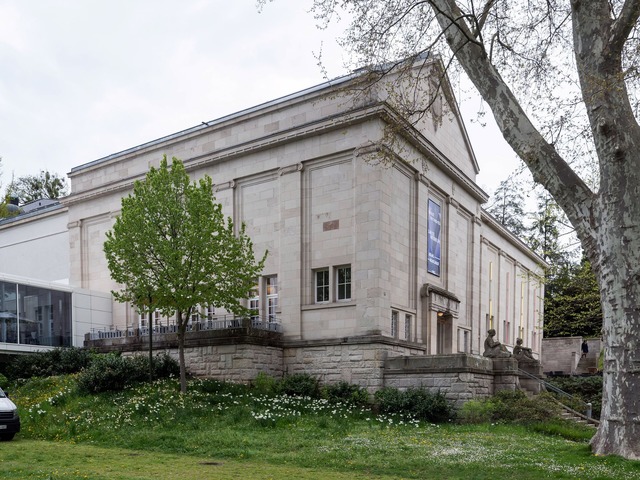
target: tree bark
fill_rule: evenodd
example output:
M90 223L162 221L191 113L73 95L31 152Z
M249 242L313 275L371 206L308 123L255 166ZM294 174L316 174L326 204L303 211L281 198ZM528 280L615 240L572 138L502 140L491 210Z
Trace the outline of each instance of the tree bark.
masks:
M603 315L603 333L605 353L603 379L603 402L600 426L591 443L594 454L615 454L630 459L640 459L640 204L638 195L640 188L640 130L631 108L622 70L622 49L631 25L636 23L640 9L640 1L627 1L620 18L623 23L613 22L607 1L600 1L572 2L574 48L583 95L600 164L600 189L595 216L594 230L596 234L596 241L593 251L588 252L600 284Z
M640 0L628 0L614 23L607 0L572 1L572 17L574 32L574 46L584 102L588 113L600 166L600 190L595 195L543 137L529 119L517 100L491 63L483 46L475 40L454 0L431 0L439 24L452 51L490 108L506 140L527 165L536 180L548 190L563 209L574 226L599 281L603 312L603 334L605 353L601 424L591 443L594 454L614 454L630 459L640 459L640 321L640 177L640 129L633 115L624 81L621 57L624 40L638 20Z

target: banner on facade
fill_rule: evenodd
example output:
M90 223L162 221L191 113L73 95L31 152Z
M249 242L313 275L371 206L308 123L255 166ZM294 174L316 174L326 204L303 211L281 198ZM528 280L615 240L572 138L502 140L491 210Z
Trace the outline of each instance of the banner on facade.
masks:
M441 248L441 209L440 205L431 200L428 200L428 246L427 271L435 275L440 276Z

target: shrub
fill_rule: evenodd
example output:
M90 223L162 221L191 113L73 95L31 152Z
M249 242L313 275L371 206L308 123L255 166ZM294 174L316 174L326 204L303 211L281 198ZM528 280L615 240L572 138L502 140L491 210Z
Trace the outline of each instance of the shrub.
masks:
M341 381L337 383L327 385L322 388L322 395L331 402L347 402L361 405L368 403L369 397L368 393L366 389L349 383L345 381Z
M6 376L0 373L0 388L5 389L7 388L8 384L8 380Z
M259 372L255 379L251 383L251 388L260 393L270 395L277 393L278 389L278 381L273 377L263 372Z
M435 423L441 423L449 420L454 417L454 412L452 407L446 399L444 395L439 392L432 393L423 388L410 388L405 391L401 391L391 387L386 387L376 392L375 397L379 410L383 413L394 413L411 415L415 418Z
M78 385L81 391L88 393L96 393L110 391L120 391L137 382L149 380L149 358L145 355L138 355L131 357L123 357L118 354L111 353L104 355L97 355L89 367L83 370L78 377ZM157 356L154 360L154 370L153 375L154 379L177 375L179 367L176 361L167 354Z
M574 403L568 402L566 397L558 397L559 400L574 409L581 412L585 409L581 402L588 402L592 404L592 411L594 418L599 418L602 404L602 384L603 380L601 375L593 375L595 376L581 377L577 376L567 377L554 377L549 383L564 391L578 398L580 402Z
M490 423L493 419L494 403L481 400L470 400L463 404L462 408L458 411L457 418L460 423L471 424Z
M320 397L320 393L319 380L311 375L302 373L300 374L286 375L278 384L278 392L286 395L316 398Z
M154 367L154 378L158 379L161 378L167 378L178 377L180 373L180 367L178 361L167 353L161 354L154 357L153 365Z
M48 351L16 356L9 365L7 370L8 376L12 379L38 377L45 377L76 373L87 367L91 364L94 354L91 350L71 347L61 347Z
M82 371L78 378L78 385L81 391L88 393L96 393L110 391L119 391L124 389L125 387L138 380L135 375L135 369L132 361L117 354L109 354L96 357L90 366L86 369Z
M504 390L498 392L492 397L482 400L472 400L465 403L458 413L458 420L462 423L483 423L487 422L530 424L537 422L542 422L558 417L559 409L558 405L546 395L540 395L530 399L521 390L511 391Z

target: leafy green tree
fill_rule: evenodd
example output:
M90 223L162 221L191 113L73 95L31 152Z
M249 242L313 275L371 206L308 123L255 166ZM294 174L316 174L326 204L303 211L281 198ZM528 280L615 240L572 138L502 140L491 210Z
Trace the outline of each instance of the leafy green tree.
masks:
M28 175L19 177L15 183L14 189L16 194L22 203L26 203L32 201L40 199L57 199L65 195L67 190L66 179L48 171L43 170L37 175Z
M579 264L566 264L557 270L556 274L548 277L545 287L544 312L544 336L549 337L577 336L592 337L601 336L602 327L602 313L599 288L596 278L587 259L583 258Z
M186 374L184 354L184 339L189 319L198 306L212 304L238 314L247 314L248 310L239 301L247 298L256 278L262 272L267 252L259 262L255 260L252 243L242 224L236 233L232 220L223 216L222 207L212 196L212 179L207 176L192 184L181 161L173 157L170 168L165 155L158 168L151 168L144 181L136 181L133 193L122 199L121 215L117 219L103 246L112 278L122 286L120 290L112 292L117 301L129 302L142 312L160 311L164 315L176 315L180 371L181 391L186 392Z

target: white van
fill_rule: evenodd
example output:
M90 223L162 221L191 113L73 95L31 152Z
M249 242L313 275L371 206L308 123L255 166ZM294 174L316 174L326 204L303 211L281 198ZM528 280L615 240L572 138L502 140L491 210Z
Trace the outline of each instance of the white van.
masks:
M0 391L0 441L9 441L13 439L16 433L20 431L20 420L18 415L16 406L7 396L1 388Z

